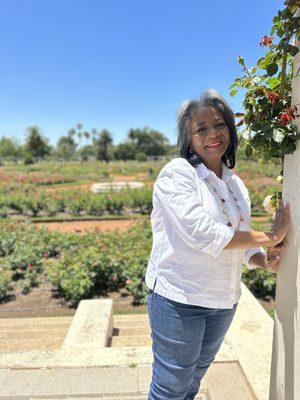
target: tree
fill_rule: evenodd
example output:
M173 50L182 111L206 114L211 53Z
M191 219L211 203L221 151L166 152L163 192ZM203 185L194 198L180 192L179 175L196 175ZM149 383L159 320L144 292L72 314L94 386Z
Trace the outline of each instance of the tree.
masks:
M95 157L95 149L93 145L89 144L84 146L80 149L80 154L82 161L88 161L89 157Z
M63 136L59 139L56 147L57 155L65 160L70 160L76 151L77 145L74 140L72 136L73 135L68 134L67 136Z
M31 126L27 128L26 147L26 151L30 153L33 157L40 157L42 158L46 155L50 153L51 147L48 143L48 139L45 138L41 133L40 129L36 126Z
M111 133L107 130L105 129L98 133L98 138L95 139L94 142L97 160L104 160L107 162L111 159L111 155L109 151L112 143L113 141Z
M135 153L139 152L143 152L147 155L165 155L168 150L167 145L169 141L167 137L163 134L155 130L146 127L142 129L130 129L128 133L128 137L132 145L135 149Z
M118 144L114 150L114 157L118 160L131 160L135 159L135 155L136 151L135 152L135 147L132 143L126 142Z
M19 150L18 146L15 141L14 142L11 138L3 137L0 140L0 157L5 158L11 158L15 157L19 154Z
M69 130L68 132L68 136L75 137L76 135L79 140L79 147L81 147L82 138L89 139L91 135L90 134L89 132L83 129L83 124L79 123L77 123L76 127Z

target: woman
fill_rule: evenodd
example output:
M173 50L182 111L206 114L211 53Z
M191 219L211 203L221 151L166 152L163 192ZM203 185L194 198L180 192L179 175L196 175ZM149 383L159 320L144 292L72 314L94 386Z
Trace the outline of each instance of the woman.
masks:
M240 285L243 261L250 269L261 268L276 272L279 266L280 252L285 246L283 241L289 226L289 205L279 204L271 233L251 230L251 206L248 191L241 179L230 170L235 167L235 155L238 145L238 141L233 111L223 97L214 90L206 90L199 99L185 102L178 111L178 139L177 144L179 157L172 160L162 168L154 185L151 220L153 233L153 246L146 273L145 282L149 288L148 301L148 310L151 328L152 346L154 361L152 365L153 373L148 400L193 400L199 389L201 380L217 353L234 316L241 293ZM261 246L269 247L268 253Z

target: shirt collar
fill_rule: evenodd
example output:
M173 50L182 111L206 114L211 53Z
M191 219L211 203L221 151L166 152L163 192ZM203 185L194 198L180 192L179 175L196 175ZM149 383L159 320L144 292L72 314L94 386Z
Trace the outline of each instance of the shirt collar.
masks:
M216 174L211 170L206 167L204 163L199 163L196 168L199 178L203 180L209 175L212 174L217 178ZM226 182L227 181L231 178L233 174L231 170L227 167L225 163L223 161L221 162L222 168L222 180Z

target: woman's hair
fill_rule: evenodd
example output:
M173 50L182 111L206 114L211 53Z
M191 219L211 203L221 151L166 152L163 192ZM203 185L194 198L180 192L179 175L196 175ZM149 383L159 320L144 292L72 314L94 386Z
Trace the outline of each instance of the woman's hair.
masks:
M200 97L198 99L194 99L183 102L177 113L177 127L178 131L177 148L178 156L186 159L189 163L195 167L203 162L200 156L193 153L190 146L191 142L190 129L190 123L194 113L203 107L212 107L218 111L219 111L223 118L225 123L229 129L230 135L230 142L226 151L222 156L222 160L231 170L235 165L235 156L238 145L238 138L235 123L234 114L231 108L224 98L216 91L212 89L208 89L201 93Z

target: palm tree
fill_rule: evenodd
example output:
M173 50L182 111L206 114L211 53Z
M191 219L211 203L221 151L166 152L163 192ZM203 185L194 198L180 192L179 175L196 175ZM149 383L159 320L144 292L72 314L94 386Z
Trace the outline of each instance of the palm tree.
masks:
M111 133L107 130L103 129L100 133L99 131L99 138L94 141L94 143L97 147L97 159L99 160L104 159L107 163L109 160L109 155L108 150L113 141Z

